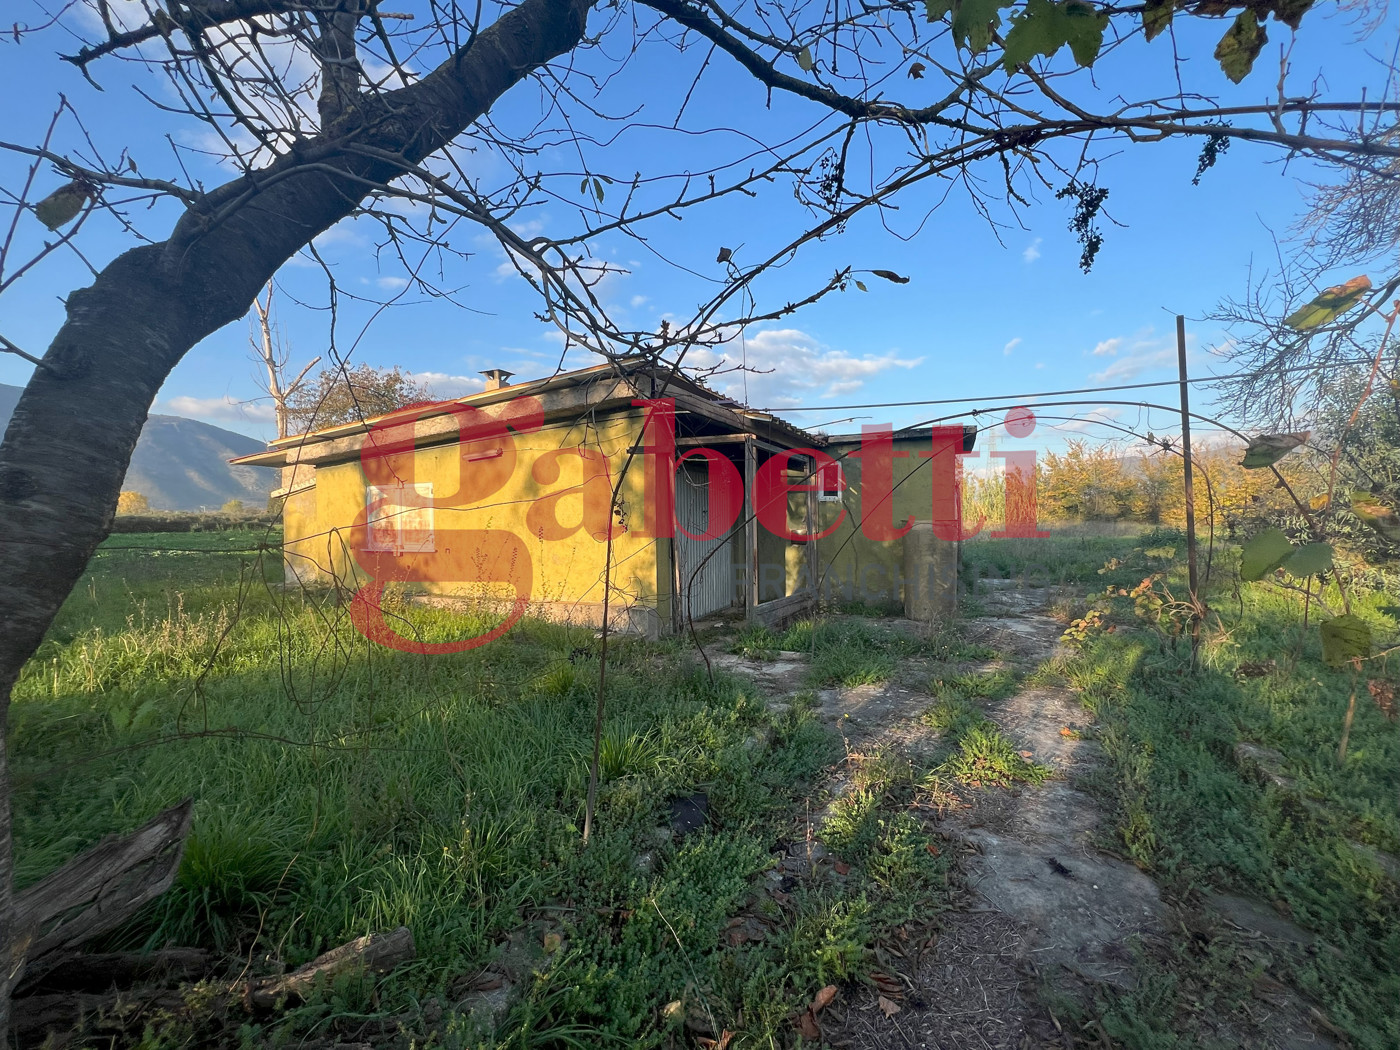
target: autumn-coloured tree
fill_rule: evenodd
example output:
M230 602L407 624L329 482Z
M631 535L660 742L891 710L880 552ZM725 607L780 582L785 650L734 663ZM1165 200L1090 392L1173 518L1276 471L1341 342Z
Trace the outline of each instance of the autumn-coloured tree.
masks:
M117 515L132 515L149 513L151 509L148 498L143 494L136 491L126 490L120 492L116 511Z
M369 419L409 405L431 400L432 390L397 367L383 369L363 364L354 368L335 368L321 371L314 381L299 386L286 401L286 414L290 433L299 433Z

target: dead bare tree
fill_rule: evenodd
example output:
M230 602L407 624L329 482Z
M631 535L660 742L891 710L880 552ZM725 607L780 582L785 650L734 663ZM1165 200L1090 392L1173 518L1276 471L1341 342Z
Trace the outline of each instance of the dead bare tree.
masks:
M50 33L86 41L64 59L93 80L121 59L139 87L162 86L148 119L203 131L236 174L211 189L185 172L178 150L167 178L146 174L124 147L105 151L65 98L38 142L0 144L28 166L0 200L13 213L0 249L0 293L64 252L85 263L79 236L93 218L116 222L137 242L66 299L67 318L42 356L0 339L36 365L0 448L0 724L14 682L110 526L122 478L154 397L173 367L202 338L245 315L276 271L335 224L352 217L379 222L382 250L398 258L423 293L460 298L428 278L429 263L465 257L461 230L488 231L540 296L539 316L559 326L571 347L680 362L689 347L722 343L751 321L779 317L870 274L903 282L889 271L842 268L804 295L771 298L764 282L808 243L833 236L865 212L890 224L896 197L919 215L905 234L920 230L956 185L990 216L993 203L1013 213L1041 189L1073 199L1087 263L1099 245L1097 159L1126 145L1172 139L1250 142L1359 171L1381 171L1398 157L1393 103L1329 98L1281 79L1274 98L1227 101L1218 68L1238 84L1274 30L1295 31L1311 4L1295 0L1121 5L1068 0L999 3L889 0L816 7L791 0L726 7L713 0L650 0L602 5L589 0L530 0L495 6L409 0L393 14L373 0L77 0L14 30L5 46L46 46ZM777 213L763 230L745 229L743 253L723 246L711 272L679 258L673 264L711 290L688 321L656 329L631 327L610 315L598 286L616 268L598 249L615 238L650 251L647 230L709 205L771 193L800 202L800 218ZM640 56L658 56L690 85L675 117L644 125L679 148L702 131L732 145L683 165L666 149L652 150L653 170L608 173L610 141L639 123L634 98L609 115L605 87ZM0 749L0 949L10 961L0 978L0 1027L25 963L15 932L6 754ZM783 109L760 133L707 126L689 102L708 80L717 92L753 89ZM1179 85L1167 94L1127 82L1099 85L1089 69L1100 55L1123 49L1166 57ZM1176 18L1220 20L1216 63L1188 62L1164 40ZM545 204L569 213L572 229L530 237L520 221ZM499 104L533 84L540 102L524 118ZM488 153L507 175L489 187L469 158ZM1356 115L1387 121L1380 134L1357 126ZM332 306L346 294L327 267ZM550 161L564 145L578 166Z
M255 298L253 305L258 325L257 338L250 338L250 345L266 370L266 380L263 389L273 404L277 438L283 438L289 435L289 404L303 388L310 370L321 360L320 354L313 358L289 381L285 376L290 356L289 351L275 338L271 317L275 282L268 281L265 300Z

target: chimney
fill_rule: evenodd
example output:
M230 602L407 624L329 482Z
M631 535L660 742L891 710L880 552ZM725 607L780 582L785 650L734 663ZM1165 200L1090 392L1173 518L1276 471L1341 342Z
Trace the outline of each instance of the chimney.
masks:
M485 391L495 391L507 385L507 381L514 373L501 369L491 369L478 373L486 377Z

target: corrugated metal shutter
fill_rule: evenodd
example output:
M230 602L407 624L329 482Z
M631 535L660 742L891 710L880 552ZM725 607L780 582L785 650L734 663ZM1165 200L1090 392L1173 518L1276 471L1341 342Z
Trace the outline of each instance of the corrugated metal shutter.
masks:
M734 571L730 545L733 532L713 540L694 540L677 529L675 541L682 591L689 601L681 607L693 619L728 607L735 603ZM708 532L708 473L704 464L683 463L677 472L675 485L677 521L695 536Z

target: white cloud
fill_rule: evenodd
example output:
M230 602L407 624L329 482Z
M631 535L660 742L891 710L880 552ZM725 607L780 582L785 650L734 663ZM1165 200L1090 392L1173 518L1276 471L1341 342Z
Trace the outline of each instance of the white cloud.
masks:
M648 302L648 297L644 295L633 295L629 301L632 308L637 308Z
M1121 418L1124 410L1116 408L1100 408L1082 414L1079 418L1061 423L1052 424L1053 429L1064 432L1078 433L1101 432L1108 429L1095 425L1104 422L1114 422Z
M435 396L444 399L460 397L483 390L485 386L484 378L477 376L464 376L432 371L409 373L412 379L427 386Z
M1022 253L1023 261L1028 264L1033 263L1041 257L1041 253L1039 247L1042 242L1042 238L1037 237L1031 244L1024 249Z
M1123 337L1114 337L1098 343L1091 352L1095 356L1116 355L1117 351L1124 341Z
M409 283L408 279L396 276L382 276L375 281L379 288L390 291L399 291L407 287Z
M749 333L742 342L737 338L716 349L697 348L687 357L687 363L698 368L734 369L745 364L751 371L727 371L709 380L711 386L730 397L758 407L796 406L817 399L828 399L857 390L870 379L891 369L915 369L923 358L904 358L896 351L859 357L826 346L799 329L770 329Z
M181 395L165 400L163 407L174 414L198 419L228 422L271 422L275 417L273 406L268 402L241 402L227 395L221 397L203 398Z
M1152 369L1170 366L1176 362L1177 354L1174 336L1156 336L1150 327L1130 341L1126 339L1108 340L1119 344L1115 349L1115 360L1104 370L1090 375L1090 381L1102 383L1113 383L1131 380ZM1193 340L1193 335L1187 338Z
M1015 348L1023 342L1022 337L1015 337L1004 345L1003 351L1004 355L1010 355Z

